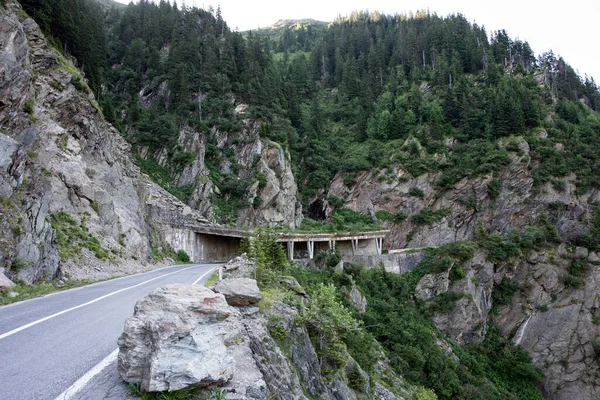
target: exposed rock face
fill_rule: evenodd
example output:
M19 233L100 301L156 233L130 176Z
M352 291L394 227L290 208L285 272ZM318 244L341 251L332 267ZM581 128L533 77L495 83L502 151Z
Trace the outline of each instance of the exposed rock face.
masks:
M239 313L228 306L223 295L217 294L202 286L176 284L165 286L155 290L136 304L134 315L126 320L124 331L118 342L120 350L118 360L119 375L126 381L139 384L143 391L172 391L195 385L223 384L232 378L235 364L233 357L226 348L240 332Z
M527 287L527 290L517 292L509 305L500 308L497 323L501 328L503 334L512 336L514 341L522 345L532 354L534 364L544 370L543 391L548 398L560 400L577 399L590 400L600 397L600 389L597 384L596 376L600 370L597 361L598 350L596 342L600 336L600 327L594 322L598 315L600 304L597 294L600 289L600 271L597 266L587 264L582 287L565 286L569 265L578 255L567 253L563 246L555 252L540 252L536 257L520 263L508 276L513 277Z
M29 283L44 279L52 279L65 274L80 277L78 271L100 269L111 272L107 275L123 273L118 265L148 263L151 240L158 248L164 240L161 230L152 226L153 220L148 217L148 209L158 193L166 200L153 209L163 208L171 211L171 216L185 210L176 207L180 202L148 180L130 160L129 146L115 129L104 120L91 93L67 61L51 49L33 19L25 18L18 3L9 0L6 8L0 7L0 152L0 239L0 266L6 267L7 276ZM50 216L63 211L77 224L84 224L110 256L102 260L86 249L74 260L61 259L58 250L57 231L51 226Z
M438 246L447 243L472 238L478 223L482 222L487 230L504 233L511 229L532 225L540 214L540 206L553 204L546 212L563 240L571 240L586 230L585 218L593 212L594 204L600 200L600 193L595 189L582 196L577 196L575 190L575 176L571 175L565 178L566 187L565 191L556 191L550 183L535 189L531 169L532 163L527 142L522 139L518 145L519 151L510 153L511 162L496 178L490 174L472 178L466 178L456 183L450 190L442 191L436 188L441 175L429 173L415 178L397 166L385 171L379 171L374 178L372 170L358 174L350 187L343 183L343 173L339 173L330 184L328 193L343 199L347 208L366 213L376 210L384 210L394 213L404 211L410 217L400 223L386 222L391 231L385 239L385 248L393 248ZM426 207L450 210L451 215L431 224L417 224L410 218ZM501 181L501 190L497 197L491 198L488 188L495 178ZM410 194L415 187L423 191L423 199ZM315 199L315 205L323 200ZM326 214L332 213L329 207Z
M358 310L364 313L366 310L368 303L366 298L357 287L353 284L350 289L344 289L346 297L350 303Z
M484 253L479 252L470 260L464 264L465 277L453 282L448 281L448 273L424 276L418 284L415 297L431 301L441 294L450 291L464 294L449 312L433 314L432 319L437 328L459 343L482 342L490 320L489 313L493 305L491 292L506 278L518 287L508 305L498 305L498 315L492 319L503 335L524 347L532 356L534 365L543 371L543 393L548 399L564 400L576 398L585 400L598 398L600 394L596 381L598 370L596 341L600 336L600 327L593 322L597 319L600 306L597 294L600 289L600 270L586 259L587 251L579 247L570 254L562 244L558 250L532 252L518 263L504 263L494 264L486 261ZM574 260L588 261L582 288L567 286L569 265Z
M260 125L244 119L244 128L241 133L234 135L222 133L218 134L218 148L230 147L234 150L239 172L239 178L253 181L246 193L246 197L250 206L238 210L237 221L238 226L248 226L252 227L264 225L273 226L285 226L293 228L299 225L302 219L302 207L299 201L297 186L291 167L290 155L283 150L279 144L259 137ZM225 172L229 167L225 160L220 169ZM262 181L257 179L262 176Z
M302 219L302 207L299 201L298 189L292 171L290 157L278 144L259 137L260 126L246 118L241 131L234 133L227 133L214 130L209 134L216 137L217 147L224 155L232 152L233 156L223 159L219 167L222 173L231 173L236 170L236 178L250 182L245 195L246 204L237 211L237 225L242 227L271 226L284 226L293 228L299 225ZM175 174L174 179L179 186L192 185L194 189L187 204L211 221L215 221L213 210L214 197L219 195L218 190L209 178L209 171L205 164L206 146L206 136L185 126L180 132L178 143L185 152L195 155L193 160L184 167L182 171ZM152 155L164 167L169 167L168 153L165 148ZM141 149L142 158L150 156L147 149Z
M228 304L232 306L246 306L257 303L261 298L260 292L256 280L247 278L240 278L236 279L227 279L219 282L213 286L213 290L224 295Z

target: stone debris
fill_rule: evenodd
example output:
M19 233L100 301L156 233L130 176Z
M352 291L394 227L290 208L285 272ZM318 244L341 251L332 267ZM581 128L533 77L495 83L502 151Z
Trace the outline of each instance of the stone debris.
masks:
M13 282L9 279L1 272L0 273L0 292L6 291L6 290L10 289L15 286L15 283Z
M224 296L202 286L194 285L173 284L164 286L153 291L136 303L134 315L126 320L124 331L119 340L118 373L126 382L139 384L142 391L154 392L179 390L191 386L205 386L215 384L224 384L232 378L235 365L234 359L227 346L236 342L235 338L239 336L241 327L239 311L227 305Z
M261 298L260 292L256 280L247 278L238 278L234 279L226 279L219 282L212 287L215 292L223 294L228 304L232 306L246 306L257 303Z

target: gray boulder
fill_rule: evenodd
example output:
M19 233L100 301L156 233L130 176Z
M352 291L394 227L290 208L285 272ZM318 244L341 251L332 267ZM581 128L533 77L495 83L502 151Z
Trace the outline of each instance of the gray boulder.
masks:
M126 320L124 331L119 340L118 373L124 381L141 385L141 390L151 392L179 390L191 386L202 386L226 383L233 375L235 362L228 348L239 336L241 327L240 316L236 310L228 306L223 295L215 293L202 286L178 284L164 286L153 291L136 303L134 315Z
M1 272L0 273L0 292L2 292L15 286L16 285Z
M232 306L245 306L257 303L261 298L260 292L256 280L247 278L239 278L235 279L226 279L219 282L213 286L213 290L224 295L228 304Z

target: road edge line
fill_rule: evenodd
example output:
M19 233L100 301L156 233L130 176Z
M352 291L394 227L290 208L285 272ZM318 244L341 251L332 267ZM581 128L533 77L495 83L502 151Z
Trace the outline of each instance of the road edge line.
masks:
M66 313L83 307L94 303L122 292L145 284L158 279L193 268L196 268L200 265L196 264L196 265L186 268L185 268L152 278L132 286L127 287L107 294L87 302L56 313L26 324L0 335L0 340L4 339L14 334L33 326L45 321L49 320Z
M192 285L196 285L200 280L210 273L214 271L217 267L214 267L212 268L197 279L192 283Z
M117 348L80 378L72 385L59 395L55 400L69 400L89 383L92 379L106 368L117 359L119 350L119 348Z

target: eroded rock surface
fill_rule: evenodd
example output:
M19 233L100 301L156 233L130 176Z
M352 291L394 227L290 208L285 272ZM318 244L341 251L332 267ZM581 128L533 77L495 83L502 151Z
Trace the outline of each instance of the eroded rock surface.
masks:
M261 298L260 292L256 280L247 278L238 278L236 279L229 279L223 280L214 285L212 289L216 292L224 295L228 304L232 306L246 306L257 303Z
M119 340L118 370L121 377L127 382L139 384L142 390L151 392L164 391L173 391L196 385L223 384L232 378L235 366L234 358L227 346L233 343L235 338L239 336L241 327L239 312L227 305L223 295L214 292L202 286L177 284L165 286L155 290L136 304L134 315L126 320L124 331Z

